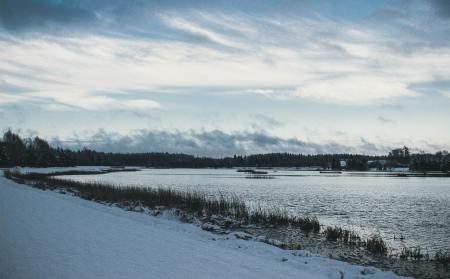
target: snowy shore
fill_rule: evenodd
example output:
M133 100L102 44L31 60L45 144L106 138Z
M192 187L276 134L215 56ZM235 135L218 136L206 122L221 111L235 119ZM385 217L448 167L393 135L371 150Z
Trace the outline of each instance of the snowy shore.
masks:
M314 255L305 251L287 251L260 242L238 239L232 234L219 236L202 230L191 224L184 224L169 216L155 217L146 214L131 212L115 207L107 206L54 192L38 190L0 177L0 260L0 278L314 278L401 278L390 272L384 272L375 268L358 266Z

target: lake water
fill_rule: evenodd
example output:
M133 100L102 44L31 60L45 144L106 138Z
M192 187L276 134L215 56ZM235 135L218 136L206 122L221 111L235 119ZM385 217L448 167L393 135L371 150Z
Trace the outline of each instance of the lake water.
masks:
M205 191L211 194L237 195L251 205L258 204L262 206L276 206L284 208L293 214L317 216L322 225L337 225L355 230L364 236L376 233L380 233L393 249L397 249L403 246L412 247L419 245L423 248L427 248L430 253L442 249L450 252L450 178L426 177L398 177L376 176L370 173L322 174L318 172L269 170L269 174L274 175L274 179L248 179L246 174L232 169L146 169L136 172L119 172L97 175L65 176L71 179L83 181L96 181L112 183L120 186L137 185L152 187L170 187L174 189Z

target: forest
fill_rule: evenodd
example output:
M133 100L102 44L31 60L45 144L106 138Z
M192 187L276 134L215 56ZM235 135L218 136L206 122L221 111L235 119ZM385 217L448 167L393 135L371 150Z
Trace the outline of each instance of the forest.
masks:
M30 138L22 138L8 129L0 141L0 167L26 166L35 167L59 167L80 165L127 166L141 166L159 168L220 168L243 167L318 167L326 169L368 170L373 168L381 170L398 167L408 167L413 171L439 171L448 172L450 168L450 155L446 150L434 154L424 153L410 154L409 149L405 147L392 150L389 154L382 156L375 156L356 154L303 154L277 153L246 155L237 155L221 158L201 157L179 153L152 152L144 153L117 153L99 152L85 148L81 150L73 150L50 146L48 142L38 137Z

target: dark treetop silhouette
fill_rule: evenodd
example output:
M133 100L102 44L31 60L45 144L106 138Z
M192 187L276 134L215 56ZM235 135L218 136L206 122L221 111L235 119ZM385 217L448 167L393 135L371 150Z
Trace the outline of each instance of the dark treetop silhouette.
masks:
M88 165L123 166L141 166L163 168L219 168L242 167L303 167L314 166L332 169L365 170L372 168L383 169L408 165L411 170L420 171L441 171L448 172L450 168L450 155L445 151L434 154L410 154L409 149L405 147L394 150L385 156L375 156L355 154L320 154L312 155L281 153L260 154L220 158L200 157L184 154L173 154L160 152L138 153L109 153L86 149L74 151L74 150L51 147L46 141L37 137L24 139L8 130L0 141L0 167L25 166L42 167Z

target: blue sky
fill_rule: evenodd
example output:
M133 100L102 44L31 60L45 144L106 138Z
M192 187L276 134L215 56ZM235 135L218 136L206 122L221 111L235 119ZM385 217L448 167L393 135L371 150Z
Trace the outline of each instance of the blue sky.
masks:
M143 151L187 152L199 155L220 156L238 153L279 152L321 153L326 152L356 152L382 154L394 147L407 145L416 150L435 151L450 148L450 1L445 0L391 1L128 1L50 1L0 0L0 130L11 128L25 136L39 135L57 144L73 147L89 146L101 150L130 152Z

